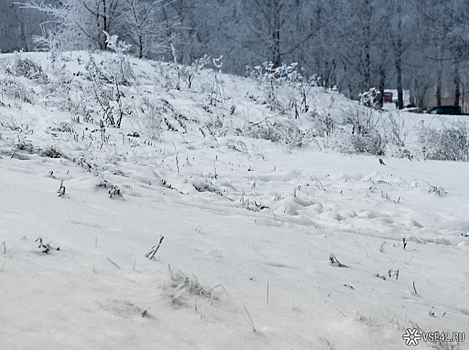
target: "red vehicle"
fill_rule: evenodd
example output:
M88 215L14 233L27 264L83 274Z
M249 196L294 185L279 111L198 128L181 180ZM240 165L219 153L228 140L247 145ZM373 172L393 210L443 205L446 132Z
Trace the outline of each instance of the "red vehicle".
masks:
M385 103L391 103L393 102L392 97L393 97L392 92L384 92L383 96L384 102Z

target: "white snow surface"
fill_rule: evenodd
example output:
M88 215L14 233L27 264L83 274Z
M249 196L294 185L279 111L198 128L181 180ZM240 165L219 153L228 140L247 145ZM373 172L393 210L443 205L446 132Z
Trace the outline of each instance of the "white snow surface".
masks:
M124 117L121 128L106 127L104 140L98 125L81 121L72 124L70 112L47 102L39 85L26 78L15 77L36 92L37 100L32 104L4 95L0 109L0 249L0 349L390 349L408 349L402 337L406 329L417 327L424 331L469 332L469 163L344 154L322 147L289 148L279 143L228 133L214 136L199 131L203 124L221 118L225 124L235 126L281 117L247 95L262 96L260 89L251 79L223 75L225 102L212 107L197 89L166 89L159 86L153 63L131 59L139 84L125 91L166 101L187 123L176 131L164 130L159 140L150 139L136 116ZM317 109L328 110L338 120L359 107L338 93L317 88L314 102ZM412 142L412 131L422 118L429 125L440 125L441 119L395 111L393 117L404 121ZM79 73L89 55L83 52L66 54L67 71ZM48 72L49 53L28 54ZM52 146L63 155L59 158L44 157L41 152ZM444 345L420 342L416 348L450 349ZM153 260L144 256L165 236ZM15 55L0 55L2 62L14 62ZM331 265L330 254L334 255L345 267ZM45 253L37 238L54 248ZM468 349L468 339L453 349ZM431 185L445 190L440 196L433 191ZM118 188L123 196L108 194ZM308 127L306 116L297 121ZM66 194L58 196L61 183Z

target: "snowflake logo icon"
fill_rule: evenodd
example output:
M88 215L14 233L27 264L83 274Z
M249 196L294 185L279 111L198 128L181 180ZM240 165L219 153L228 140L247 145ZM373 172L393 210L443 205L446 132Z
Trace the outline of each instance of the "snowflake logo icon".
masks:
M408 328L402 336L402 337L405 342L407 346L417 346L421 337L421 336L418 329L412 329Z

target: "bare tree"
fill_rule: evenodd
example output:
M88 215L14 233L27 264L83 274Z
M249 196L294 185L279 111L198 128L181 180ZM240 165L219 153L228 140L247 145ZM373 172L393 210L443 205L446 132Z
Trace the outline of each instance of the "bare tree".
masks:
M170 27L175 25L176 21L165 18L163 10L164 0L123 0L123 7L122 16L127 35L123 36L129 38L131 43L137 47L138 58L142 58L149 53L156 54L167 52L170 47L170 42L173 36L167 36L167 32Z
M48 14L52 16L57 24L58 30L64 39L63 46L87 47L95 47L101 49L107 49L106 39L104 32L111 34L117 34L119 23L118 19L121 8L121 0L63 0L56 6L40 3L34 0L21 4L22 8L34 9Z

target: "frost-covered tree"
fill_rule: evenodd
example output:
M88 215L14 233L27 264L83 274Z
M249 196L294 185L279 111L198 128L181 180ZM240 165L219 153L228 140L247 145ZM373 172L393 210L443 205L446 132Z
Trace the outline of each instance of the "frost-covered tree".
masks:
M41 23L46 22L50 19L46 13L36 13L38 11L22 9L17 5L16 0L0 0L0 52L8 52L16 50L20 50L29 51L35 48L33 37L41 34ZM55 4L58 0L44 0L46 4Z
M309 40L314 34L316 28L311 25L310 15L311 1L301 0L243 0L241 9L243 24L250 30L245 33L245 37L241 38L243 45L248 47L255 51L260 58L270 61L277 67L291 59L302 45L306 45Z
M105 32L113 35L119 33L120 19L120 14L122 10L122 0L61 0L57 6L37 2L33 0L26 3L22 4L23 8L35 9L47 13L53 17L57 25L48 35L53 35L61 38L61 44L63 47L76 48L92 47L100 49L107 49Z
M378 79L373 73L379 65L382 58L382 49L383 37L382 35L387 14L383 9L383 0L339 0L337 3L333 20L339 34L337 40L340 42L341 58L343 66L347 73L346 78L349 92L352 96L369 89L377 84Z
M164 5L164 0L123 0L122 19L124 28L122 37L129 38L129 42L135 46L135 51L140 59L149 54L158 54L168 51L172 37L167 35L168 30L176 24L176 19L165 18Z

